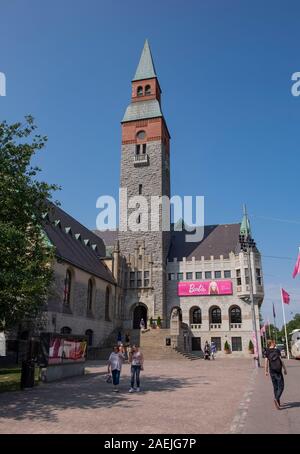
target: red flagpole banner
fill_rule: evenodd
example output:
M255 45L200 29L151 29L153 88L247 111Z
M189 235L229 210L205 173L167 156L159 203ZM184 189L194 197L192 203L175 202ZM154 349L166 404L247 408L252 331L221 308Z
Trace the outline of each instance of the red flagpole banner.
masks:
M298 255L298 256L294 269L292 277L295 278L297 274L300 274L300 249Z
M289 304L290 302L290 296L282 287L281 291L282 295L282 300L284 304Z

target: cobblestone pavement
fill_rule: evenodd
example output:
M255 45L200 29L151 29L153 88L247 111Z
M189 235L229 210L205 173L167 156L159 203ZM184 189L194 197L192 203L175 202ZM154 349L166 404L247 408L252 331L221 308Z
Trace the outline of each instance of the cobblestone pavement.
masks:
M236 433L259 434L300 434L300 361L293 360L285 361L287 368L287 376L284 376L285 380L285 389L281 399L282 406L282 410L277 410L274 405L273 389L270 377L265 377L263 368L259 370L251 391L252 395L250 400L246 406L247 408L246 417L242 418L241 424L236 427Z
M172 433L190 434L197 433L228 433L241 402L251 383L254 371L252 361L245 359L221 358L214 361L199 360L191 362L187 360L163 361L146 361L145 368L141 378L141 392L129 394L129 365L124 364L119 393L112 393L112 385L105 383L106 366L103 362L89 363L87 375L49 384L43 384L29 390L0 394L0 433L102 433L106 434L137 433L149 434Z

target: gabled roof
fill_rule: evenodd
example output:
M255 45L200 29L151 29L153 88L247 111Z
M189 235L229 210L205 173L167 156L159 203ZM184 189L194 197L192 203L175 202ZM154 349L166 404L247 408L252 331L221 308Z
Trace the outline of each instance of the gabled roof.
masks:
M141 80L145 79L154 78L156 77L156 73L152 56L148 40L146 40L144 46L136 72L133 81Z
M136 102L131 103L127 108L123 117L122 122L125 122L137 120L151 118L162 117L163 115L161 111L160 105L157 99L151 99L151 100Z
M236 254L240 252L239 236L240 230L240 224L227 224L223 225L212 225L204 227L204 238L199 242L186 242L185 235L190 232L183 231L172 231L171 242L168 259L172 261L175 257L179 262L185 257L190 261L194 256L196 260L201 260L202 255L206 259L210 259L211 256L218 257L221 255L228 259L230 251Z
M113 247L115 244L118 238L118 230L104 230L106 231L98 230L94 230L93 233L99 237L104 243L106 247Z
M61 259L95 276L112 283L116 283L110 271L100 259L100 257L105 257L105 246L101 238L85 227L59 207L49 201L49 211L47 216L45 216L44 226L44 230L55 249L56 257Z

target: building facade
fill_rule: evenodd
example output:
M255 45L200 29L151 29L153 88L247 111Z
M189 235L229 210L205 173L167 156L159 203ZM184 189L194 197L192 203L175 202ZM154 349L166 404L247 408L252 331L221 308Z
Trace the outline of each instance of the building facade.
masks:
M150 227L149 217L143 220L143 211L139 212L135 206L135 213L142 228L135 231L117 231L110 235L107 242L105 232L97 232L110 248L118 239L120 255L126 259L126 268L123 283L124 292L123 327L128 330L138 328L141 318L146 322L161 319L163 328L171 330L176 321L184 327L179 334L185 338L177 344L187 350L201 350L206 341L215 341L218 350L223 350L226 340L233 352L248 352L249 342L253 342L254 320L259 329L259 308L263 301L264 294L260 253L256 247L250 253L251 268L249 269L247 255L241 249L239 236L246 228L246 234L251 236L249 221L245 213L241 224L206 226L203 240L195 243L185 243L185 230L176 231L173 227L169 233L162 230L162 211L159 215L160 231L144 231L145 224ZM146 41L132 84L131 101L125 112L122 122L121 176L120 181L121 188L126 189L128 197L145 196L148 201L151 196L170 196L170 137L161 106L161 91L148 42ZM250 269L252 271L253 295L255 318L251 303L250 286ZM121 211L120 225L131 214L126 204L127 213ZM208 290L214 286L216 290L214 295ZM228 285L225 293L219 290Z
M120 187L126 191L125 197L135 201L135 206L121 203L120 229L115 231L91 232L58 207L51 206L45 218L45 233L56 249L55 279L46 309L47 331L88 335L90 347L101 348L115 343L117 331L128 332L139 329L142 318L147 326L156 326L161 320L161 327L172 341L172 346L187 351L202 351L205 342L215 342L218 350L223 351L226 343L234 355L247 355L250 341L254 343L254 322L259 329L259 311L264 295L262 266L259 250L254 246L248 256L241 247L240 234L252 239L248 217L245 212L241 223L205 226L203 240L196 242L186 242L184 221L180 232L173 225L168 232L162 229L164 213L161 205L155 213L143 210L139 196L144 196L150 208L152 197L170 197L170 136L161 107L161 91L149 45L146 41L132 84L131 99L121 123L122 135ZM135 217L137 228L130 230L130 215ZM149 229L151 216L157 217L151 220L159 226L156 230Z

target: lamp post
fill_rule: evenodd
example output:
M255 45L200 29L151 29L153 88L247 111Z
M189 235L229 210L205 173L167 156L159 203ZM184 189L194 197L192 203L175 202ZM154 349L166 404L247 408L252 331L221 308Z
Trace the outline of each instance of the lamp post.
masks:
M249 281L249 288L252 317L253 333L254 331L257 350L255 359L256 367L260 367L259 347L258 340L257 328L255 310L253 287L252 269L251 262L251 250L255 249L256 244L249 234L245 235L241 234L239 237L239 241L241 246L241 250L246 253L248 267Z

